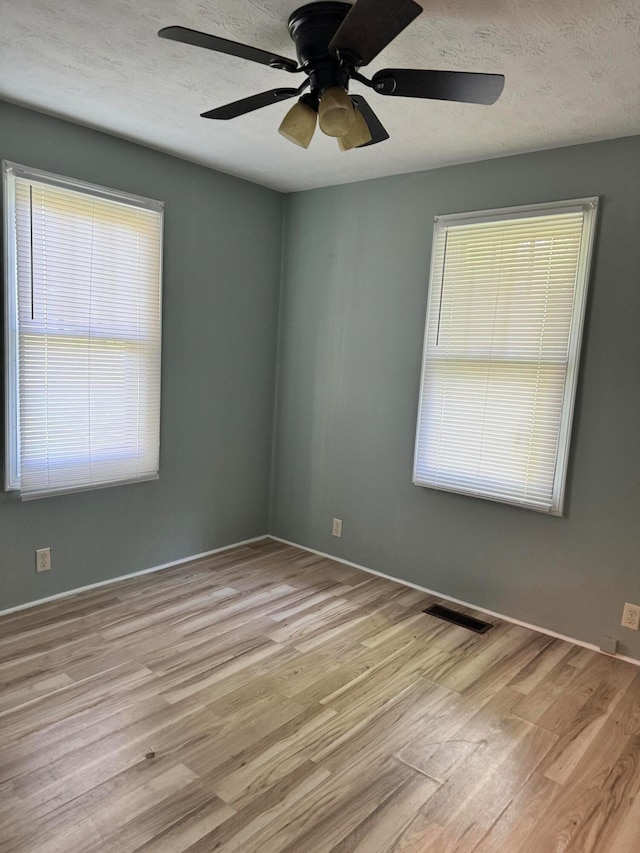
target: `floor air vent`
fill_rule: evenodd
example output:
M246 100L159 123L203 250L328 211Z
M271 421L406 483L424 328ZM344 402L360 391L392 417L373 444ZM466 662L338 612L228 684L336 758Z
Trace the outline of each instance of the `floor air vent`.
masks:
M425 609L423 612L432 615L456 625L463 627L477 633L482 634L486 632L493 626L489 623L461 613L439 604L435 604Z

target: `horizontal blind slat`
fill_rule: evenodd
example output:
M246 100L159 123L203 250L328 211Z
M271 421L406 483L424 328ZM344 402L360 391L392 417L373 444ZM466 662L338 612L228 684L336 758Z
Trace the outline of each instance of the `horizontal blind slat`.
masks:
M15 181L16 264L18 273L18 342L20 418L20 490L25 497L157 476L159 455L161 213L79 191L16 176Z
M584 211L505 219L504 221L452 223L437 228L434 244L414 473L414 482L549 509L553 504L558 445L567 378L570 337L574 320L576 285L583 245Z

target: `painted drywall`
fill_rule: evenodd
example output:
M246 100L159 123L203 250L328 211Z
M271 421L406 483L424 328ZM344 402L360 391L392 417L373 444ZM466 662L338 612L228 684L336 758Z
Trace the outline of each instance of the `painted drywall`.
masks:
M640 658L640 636L619 626L624 602L640 602L640 192L636 176L640 153L640 136L294 194L287 199L270 531L274 534L510 616L596 644L604 633L620 639L620 652ZM411 475L433 221L434 215L598 195L601 203L571 452L565 517L558 518L474 498L413 486ZM342 539L331 537L332 517L344 519Z
M267 525L282 224L282 196L264 188L103 134L0 102L0 158L165 201L161 450L160 480L23 503L15 494L0 493L0 610L16 605L266 533ZM35 574L34 550L48 545L52 550L52 572Z
M640 138L625 139L296 194L287 197L134 144L0 102L0 157L165 201L163 401L160 481L23 503L14 494L0 494L0 610L269 532L532 623L596 644L604 633L619 638L622 652L640 658L640 637L618 626L624 601L640 602L640 451L640 337L637 328L640 317L640 196L633 180L640 152ZM588 195L600 195L601 205L572 447L565 518L552 518L498 504L411 486L411 471L433 215ZM50 545L54 570L36 576L33 551ZM276 431L272 427L278 312L281 316L277 364ZM344 519L343 538L331 537L331 517ZM285 212L282 291L279 295L283 208Z

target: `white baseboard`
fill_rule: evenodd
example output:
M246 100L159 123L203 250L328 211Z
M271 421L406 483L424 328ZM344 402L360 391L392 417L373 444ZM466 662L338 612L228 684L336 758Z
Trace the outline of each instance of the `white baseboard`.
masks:
M377 576L480 612L519 626L604 654L600 648L594 644L561 634L547 628L525 622L504 614L493 611L409 581L401 579L316 549L293 542L271 534L265 534L193 555L187 556L173 561L77 588L22 604L0 611L0 616L6 615L43 604L72 596L82 592L102 587L135 577L160 571L211 556L215 554L260 541L268 538L343 564L357 569L369 574ZM640 660L624 655L607 655L640 667Z
M453 597L400 578L395 577L336 556L269 534L268 538L318 555L360 570L373 575L378 576L456 604L461 605L519 626L568 642L635 665L640 667L640 660L624 655L610 655L604 652L594 644L561 634L540 626L524 622L514 618Z
M167 563L155 566L105 580L25 603L0 611L0 616L31 608L43 604L75 595L79 593L109 585L142 575L157 572L201 559L219 553L263 540L270 537L266 534L261 536L255 537L224 546L208 551L178 559Z

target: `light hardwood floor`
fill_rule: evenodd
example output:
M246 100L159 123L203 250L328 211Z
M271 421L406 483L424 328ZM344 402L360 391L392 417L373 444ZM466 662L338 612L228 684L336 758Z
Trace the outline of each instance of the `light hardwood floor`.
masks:
M303 551L268 540L160 573L144 576L4 617L0 622L0 850L50 853L150 851L157 853L277 853L428 853L638 853L640 849L640 668L503 622L481 637L421 613L434 598Z

